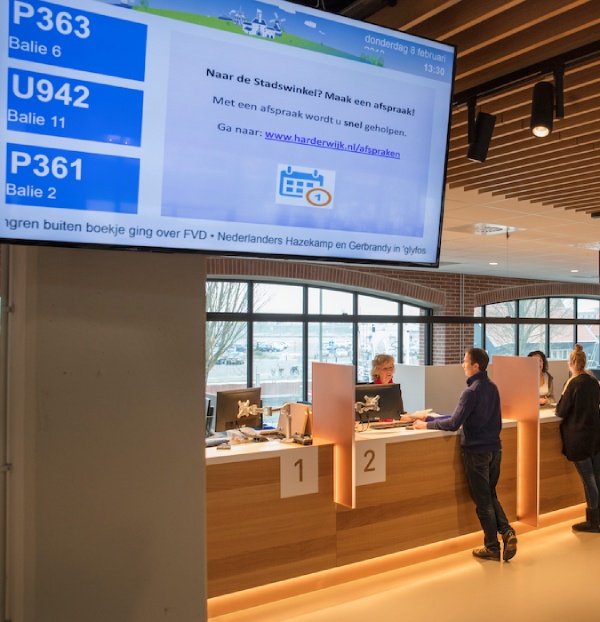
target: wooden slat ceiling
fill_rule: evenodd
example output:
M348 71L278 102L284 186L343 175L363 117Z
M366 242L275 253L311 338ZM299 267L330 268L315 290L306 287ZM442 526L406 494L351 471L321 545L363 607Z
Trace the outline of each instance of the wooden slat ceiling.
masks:
M457 187L550 205L558 209L571 210L600 215L600 54L568 65L564 71L564 119L555 119L553 133L545 138L532 137L529 129L532 90L535 83L544 80L554 81L552 73L538 74L488 95L477 97L477 110L496 115L496 123L486 161L482 163L467 160L468 128L466 104L455 105L453 110L447 180L451 188ZM343 13L352 17L378 8L365 21L457 45L458 54L454 92L456 101L459 95L528 67L600 41L600 0L398 0L394 5L381 8L382 2L355 2Z

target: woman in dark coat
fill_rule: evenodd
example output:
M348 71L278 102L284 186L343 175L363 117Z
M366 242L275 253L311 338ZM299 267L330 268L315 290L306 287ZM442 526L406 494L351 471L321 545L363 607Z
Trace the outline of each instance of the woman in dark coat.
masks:
M560 426L564 455L574 463L583 483L587 503L586 521L572 526L575 531L600 532L600 512L599 507L600 491L600 386L597 380L585 371L586 356L581 346L577 343L569 358L569 367L571 376L565 385L562 395L556 407L556 415L562 419Z

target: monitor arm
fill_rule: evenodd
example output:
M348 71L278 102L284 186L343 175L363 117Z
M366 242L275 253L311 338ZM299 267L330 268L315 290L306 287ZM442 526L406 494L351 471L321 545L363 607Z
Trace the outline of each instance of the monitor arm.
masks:
M380 397L381 396L377 395L373 397L365 396L365 402L356 402L355 407L357 413L362 414L371 411L379 411L379 401Z
M248 400L243 402L238 400L238 406L239 408L237 418L239 419L243 417L255 416L262 413L263 414L270 417L272 413L273 409L269 406L264 407L260 408L255 404L250 405Z
M294 441L291 428L292 424L292 420L290 403L285 403L280 407L276 408L272 408L272 412L281 412L286 418L286 424L285 437L279 441L286 443L291 443Z

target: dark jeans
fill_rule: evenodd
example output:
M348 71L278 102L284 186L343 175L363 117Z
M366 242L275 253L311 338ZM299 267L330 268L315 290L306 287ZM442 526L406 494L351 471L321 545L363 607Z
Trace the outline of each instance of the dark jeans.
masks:
M487 452L471 452L463 451L462 455L467 480L471 496L476 506L476 512L484 532L484 544L489 550L499 551L500 547L498 539L498 533L504 535L511 527L496 494L496 486L500 477L501 451Z
M600 454L595 455L597 456L580 461L574 463L583 483L588 509L596 509L599 507L600 495Z

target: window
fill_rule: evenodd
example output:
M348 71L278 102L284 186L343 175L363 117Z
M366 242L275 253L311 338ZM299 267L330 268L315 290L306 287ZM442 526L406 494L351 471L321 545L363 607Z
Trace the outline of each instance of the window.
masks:
M474 325L474 332L473 336L474 340L474 347L482 348L484 347L483 342L483 325L478 323ZM482 315L483 309L480 307L474 310L474 317L481 317Z
M588 367L598 367L600 363L599 357L598 320L600 316L600 302L596 299L557 297L525 299L488 305L475 310L475 317L492 317L514 318L516 322L498 324L488 322L477 325L476 336L476 345L484 344L492 359L494 354L504 354L525 355L534 350L541 350L551 359L567 359L575 344L580 343L583 347L588 359ZM597 323L586 323L585 320L592 320Z
M294 286L275 284L259 283L254 286L253 291L253 307L255 312L268 313L280 313L289 314L302 312L302 302L303 288L299 286Z
M329 314L340 315L344 314L348 315L353 313L353 295L348 292L324 289L325 288L308 288L308 312L317 315Z
M263 405L281 406L285 401L311 400L312 362L330 362L355 366L357 382L370 382L371 360L377 353L390 353L399 363L424 364L430 361L429 325L403 320L408 316L423 316L431 314L429 310L394 299L316 286L278 283L215 280L207 282L206 388L208 393L247 386L260 386Z

